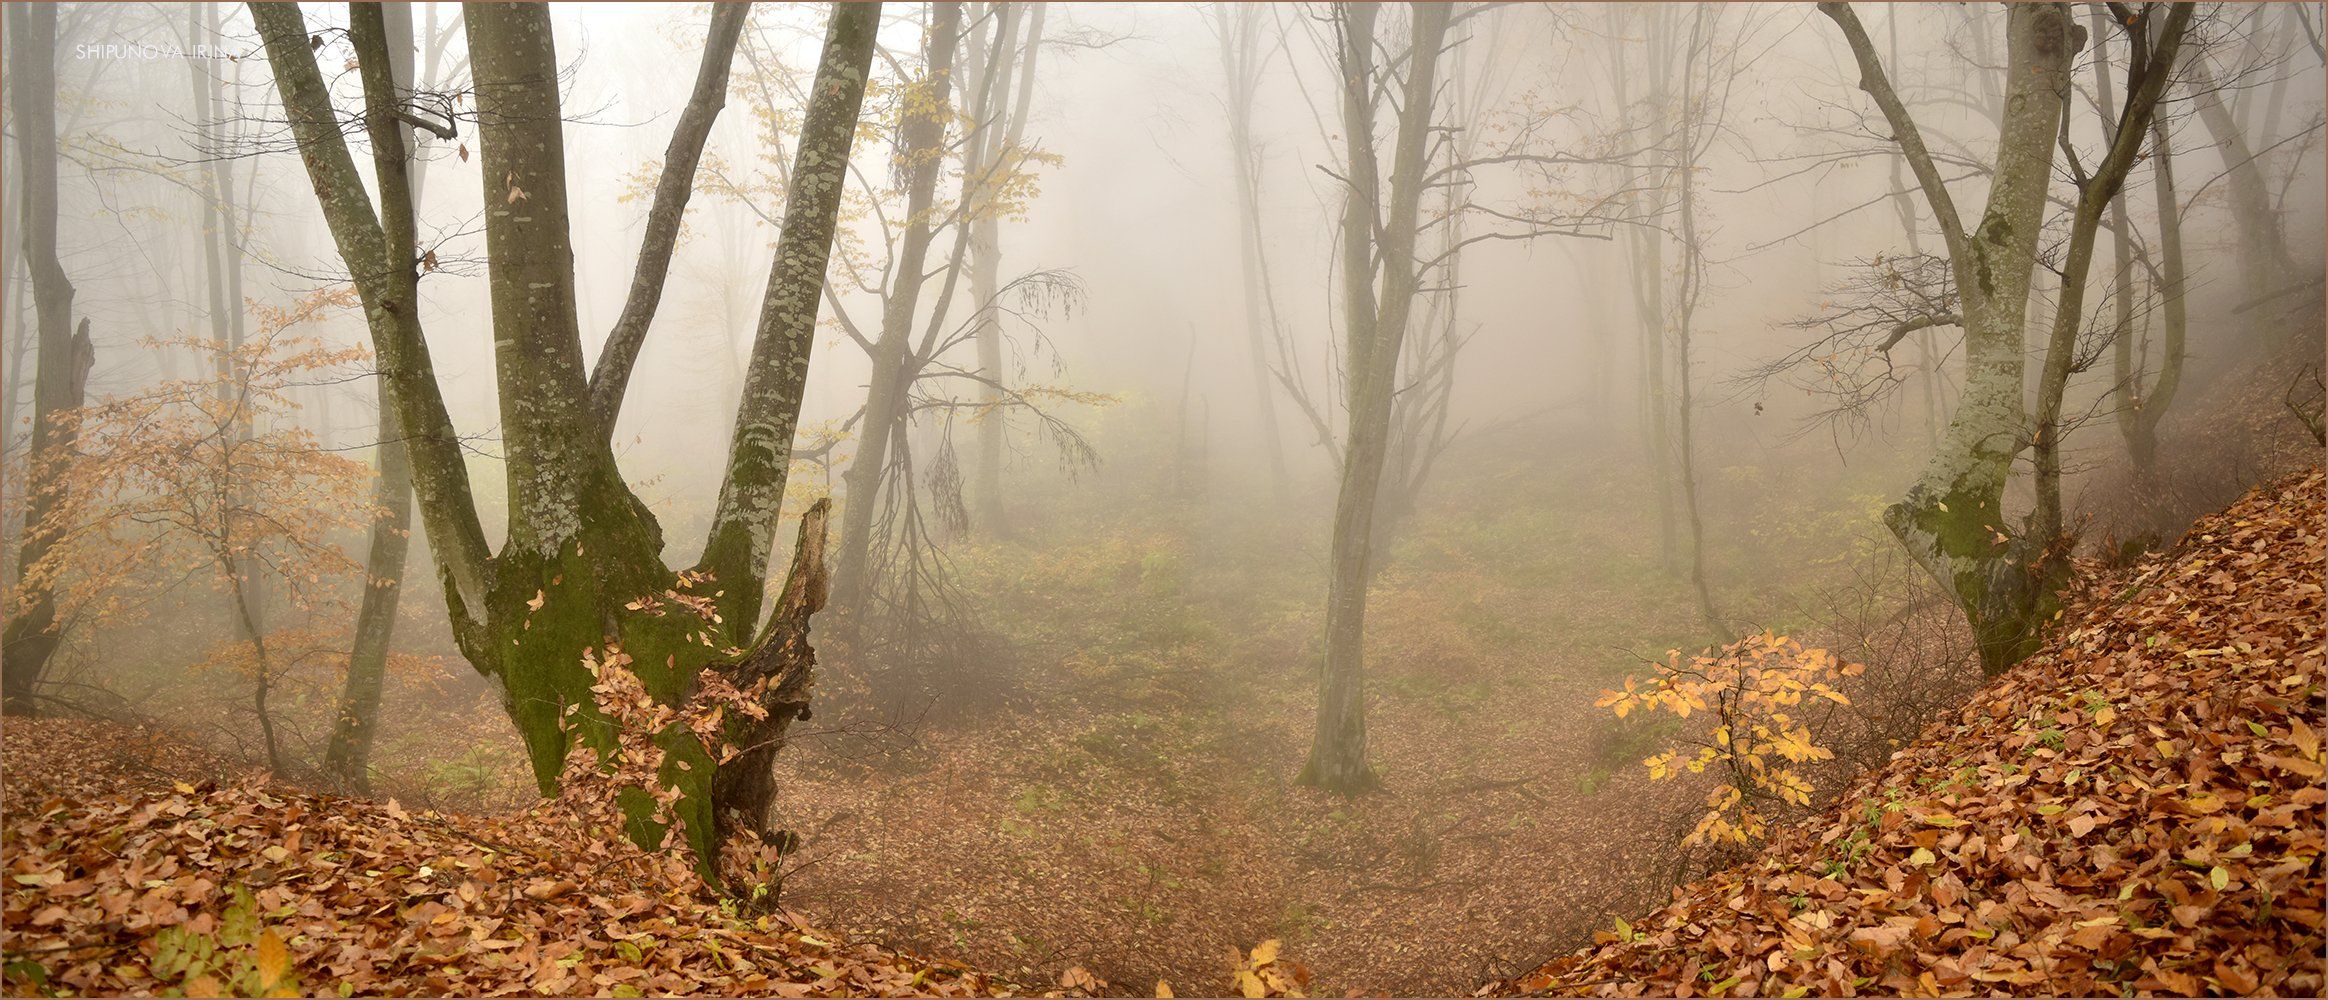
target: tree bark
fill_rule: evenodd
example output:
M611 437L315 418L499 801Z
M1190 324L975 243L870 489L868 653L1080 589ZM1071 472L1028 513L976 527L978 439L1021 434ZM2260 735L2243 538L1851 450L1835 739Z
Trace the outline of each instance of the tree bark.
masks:
M36 316L38 345L34 414L27 479L30 487L20 545L18 603L0 636L0 714L37 715L38 687L60 642L53 580L62 567L43 565L64 525L57 522L66 497L63 464L70 459L76 434L74 413L81 407L93 353L85 319L76 335L71 326L75 289L59 259L56 92L56 8L51 5L22 5L7 8L12 128L18 141L24 259L29 269Z
M1018 152L1030 105L1044 26L1045 4L997 4L996 42L992 59L981 59L976 45L965 46L964 97L974 108L971 118L977 128L964 163L964 185L976 188L979 202L968 223L971 298L977 310L974 344L978 367L985 377L975 390L982 407L975 425L978 458L973 470L970 493L971 523L982 532L1007 533L1001 477L1007 447L1008 421L1001 405L1009 377L1004 365L1001 323L993 310L1000 283L999 213L992 200L1026 162ZM1018 43L1020 21L1027 22L1024 48Z
M2178 393L2186 355L2187 311L2185 266L2180 205L2174 170L2171 131L2164 119L2154 116L2151 123L2151 163L2154 193L2159 217L2160 271L2158 291L2162 326L2158 374L2147 389L2122 378L2120 384L2134 393L2121 409L2123 429L2132 462L2140 474L2146 477L2155 471L2159 426ZM2142 377L2139 372L2130 373L2136 381Z
M720 607L728 621L750 621L757 614L776 524L780 515L814 342L814 329L878 24L879 3L838 5L829 25L812 102L807 112L791 172L790 192L733 430L725 481L699 566L725 585Z
M2039 597L2047 602L2068 567L2053 554L2065 529L2062 496L2061 445L2066 431L2060 418L2079 331L2084 325L2083 305L2086 281L2103 212L2116 197L2140 150L2172 69L2193 6L2188 3L2173 4L2160 27L2155 49L2145 54L2143 44L2135 45L2137 68L2129 79L2134 85L2120 120L2114 124L2109 150L2090 178L2084 178L2072 218L2069 246L2062 270L2062 284L2038 386L2037 413L2032 439L2037 504L2033 520L2035 539L2046 547L2046 555L2029 572L2042 578Z
M713 124L724 106L730 65L751 4L736 3L715 5L693 92L665 150L664 166L649 212L632 284L622 310L596 364L589 385L589 416L601 437L611 437L625 390L661 297L687 203L693 193L696 168Z

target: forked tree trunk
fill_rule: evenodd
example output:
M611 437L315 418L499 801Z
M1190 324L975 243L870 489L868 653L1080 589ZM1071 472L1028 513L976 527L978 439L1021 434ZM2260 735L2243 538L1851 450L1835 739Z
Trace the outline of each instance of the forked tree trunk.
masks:
M584 744L604 767L623 734L595 698L599 675L583 664L622 651L649 698L665 707L686 706L713 676L758 695L760 709L786 720L799 713L808 678L778 676L809 661L805 625L823 592L820 573L802 566L792 616L755 631L761 595L750 570L766 563L796 411L783 414L784 386L806 367L815 310L879 16L879 4L842 5L833 14L808 111L753 369L769 383L742 403L713 537L744 541L706 545L706 563L684 575L663 566L655 520L617 474L582 368L566 202L556 54L547 10L529 5L472 4L465 19L473 62L486 199L486 236L510 506L509 540L498 555L486 552L467 478L418 325L410 191L381 12L358 4L351 13L383 213L373 215L295 6L252 4L314 190L361 297L413 463L415 493L440 559L456 639L473 666L497 683L545 794L556 791L571 747ZM665 755L653 782L678 794L666 811L644 787L622 788L615 800L630 838L651 849L680 833L709 880L728 836L763 822L771 780L728 775L720 754L772 736L739 712L708 740L681 723L643 734ZM669 248L652 225L633 299L656 297ZM693 186L686 182L660 187L649 218L674 216ZM725 62L707 58L696 94L724 92ZM737 14L719 10L714 25L741 23Z
M2158 290L2162 330L2156 378L2144 384L2146 375L2121 354L2117 372L2117 385L2126 398L2118 410L2119 425L2137 476L2146 482L2156 473L2159 426L2178 392L2186 355L2187 307L2181 208L2175 176L2171 130L2165 118L2154 116L2150 126L2152 184L2159 221L2159 271Z
M2129 79L2139 81L2128 95L2123 116L2109 127L2112 143L2090 178L2079 173L2080 193L2072 214L2069 243L2061 271L2062 283L2039 382L2036 420L2032 435L2036 499L2032 535L2047 548L2037 564L2024 570L2037 581L2037 612L2049 618L2053 593L2066 579L2068 564L2056 554L2066 550L2062 489L2062 449L2067 429L2062 418L2065 393L2072 370L2077 336L2084 325L2083 300L2101 219L2109 203L2115 200L2143 142L2172 67L2192 5L2177 4L2167 13L2154 51L2138 41L2134 48L2137 68Z
M1862 88L1878 103L1911 166L1947 242L1963 312L1966 346L1966 387L1940 444L1917 482L1885 512L1885 523L1915 560L1948 590L1968 617L1985 671L1998 673L2036 648L2039 618L2036 583L2024 570L2042 556L2042 544L2012 533L2002 510L2003 495L2026 423L2023 326L2062 105L2057 89L2066 79L2078 41L2065 13L2049 5L2013 6L2007 12L2008 65L2003 121L1988 199L1977 228L1968 232L1913 120L1892 89L1868 36L1848 4L1824 3L1819 7L1843 29L1860 67Z
M60 262L57 239L58 215L56 85L56 7L31 3L6 10L11 77L8 88L22 184L20 205L24 258L28 264L37 319L38 348L34 414L27 479L31 486L21 535L18 600L0 637L0 713L36 715L39 684L60 642L54 586L62 567L43 565L64 525L56 523L65 498L62 464L70 459L75 438L74 413L80 408L94 354L85 318L76 335L71 320L75 290Z
M1344 302L1347 432L1330 546L1324 656L1317 720L1311 751L1298 781L1345 795L1372 788L1380 781L1367 760L1364 702L1364 624L1371 569L1375 509L1387 457L1399 361L1420 276L1415 256L1427 145L1437 93L1436 75L1451 14L1444 4L1412 4L1412 37L1394 137L1387 200L1374 143L1377 77L1374 3L1343 5L1339 46L1347 184L1340 249Z
M977 130L971 141L975 159L965 158L965 184L975 181L980 199L991 202L1025 162L1018 152L1029 110L1044 27L1046 4L998 4L997 40L990 66L981 63L976 45L964 46L965 57L973 63L973 71L965 74L965 94L977 109L971 118ZM977 312L974 342L978 368L986 380L975 390L983 408L975 425L977 460L972 473L970 496L972 523L981 532L1007 532L1001 474L1007 451L1008 421L1000 405L1010 374L1005 368L1001 326L992 308L1000 286L1001 254L998 211L990 204L977 209L968 226L971 298ZM1026 35L1023 47L1017 42L1022 19Z

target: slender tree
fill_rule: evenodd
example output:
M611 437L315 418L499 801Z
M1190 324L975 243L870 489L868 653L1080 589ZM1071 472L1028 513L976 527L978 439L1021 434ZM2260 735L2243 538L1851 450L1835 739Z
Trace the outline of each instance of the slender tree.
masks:
M1387 178L1376 142L1382 91L1391 85L1377 59L1376 3L1340 4L1336 16L1345 184L1339 254L1347 426L1330 547L1324 658L1315 737L1300 782L1347 794L1370 788L1379 781L1367 760L1363 689L1364 621L1374 538L1373 518L1387 454L1397 371L1422 273L1416 253L1428 139L1432 131L1438 70L1451 13L1447 4L1411 4L1410 31L1391 129Z
M1000 293L1002 252L999 223L1010 208L1008 189L1020 173L1026 153L1023 144L1045 27L1047 4L997 2L989 6L995 41L989 55L974 43L963 48L969 70L963 74L962 93L975 127L968 139L963 165L971 301L980 307L973 317L977 368L982 377L975 390L982 410L975 424L977 452L970 492L972 524L988 532L1006 531L1001 473L1007 449L1008 413L1003 401L1010 376L1005 367L1002 323L997 312L984 307Z
M336 706L323 766L327 778L344 791L369 794L369 755L375 737L412 529L412 471L384 381L376 385L376 471L372 499L376 511L369 530L363 599L359 608L343 690ZM435 74L446 36L430 32L427 79L416 75L412 10L409 1L384 4L382 17L388 59L384 74L367 80L368 88L375 81L397 95L396 103L383 102L378 111L402 110L409 116L412 97ZM402 118L380 123L381 130L393 132L401 139L411 197L403 208L416 210L422 198L427 161L417 158L417 134ZM415 219L401 219L394 224L403 231L416 231ZM399 206L381 206L383 215Z
M2038 386L2036 421L2031 433L2036 493L2033 532L2052 551L2064 531L2061 453L2066 430L2062 416L2066 387L2076 362L2077 335L2084 326L2083 301L2101 220L2109 204L2115 200L2150 130L2151 123L2172 72L2193 4L2168 4L2154 42L2143 35L2161 5L2149 5L2129 28L2134 56L2125 105L2117 120L2105 127L2111 141L2105 155L2089 175L2069 143L2062 143L2063 155L2079 193L2070 220L2069 244L2061 270L2063 284L2052 322ZM2035 602L2044 611L2066 567L2048 554L2043 565L2029 571L2041 579ZM2066 115L2069 101L2066 89L2061 98Z
M2156 470L2158 427L2178 394L2185 362L2188 317L2181 205L2175 176L2173 131L2168 117L2154 114L2150 127L2150 164L2158 223L2158 288L2161 318L2158 369L2153 379L2135 364L2133 346L2123 324L2115 348L2115 383L2125 399L2118 409L2119 425L2137 474L2146 478Z
M2190 101L2225 161L2227 186L2232 218L2239 234L2236 249L2245 295L2249 302L2282 290L2300 271L2289 248L2280 213L2275 209L2258 155L2222 98L2222 88L2210 67L2207 52L2187 61Z
M934 211L937 181L944 161L944 141L953 113L951 76L960 38L963 5L953 0L937 0L925 38L923 76L912 85L919 96L909 102L899 127L898 167L905 177L905 216L893 273L895 280L883 302L879 333L869 349L872 367L857 449L843 478L846 489L833 597L855 627L862 622L871 585L874 526L894 437L907 414L916 352L912 349L937 221Z
M1213 27L1219 43L1226 84L1223 101L1236 196L1241 289L1248 353L1258 422L1256 432L1263 443L1269 466L1273 495L1283 501L1288 480L1268 352L1276 312L1274 294L1268 275L1262 216L1264 158L1253 133L1253 114L1263 76L1274 48L1265 44L1263 5L1241 3L1217 3L1212 6Z

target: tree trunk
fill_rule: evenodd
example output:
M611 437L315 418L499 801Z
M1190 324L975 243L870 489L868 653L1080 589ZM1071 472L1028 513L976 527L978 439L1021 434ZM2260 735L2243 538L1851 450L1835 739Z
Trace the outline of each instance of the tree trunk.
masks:
M1412 42L1398 115L1387 204L1383 203L1374 140L1375 108L1374 3L1354 3L1341 7L1340 63L1348 193L1341 222L1348 426L1330 548L1324 655L1317 722L1311 752L1298 780L1343 795L1363 791L1379 783L1366 758L1363 640L1376 502L1388 449L1397 372L1419 277L1415 254L1426 153L1436 95L1436 74L1450 17L1444 4L1412 4ZM1382 275L1377 296L1376 260Z
M774 531L781 509L814 341L814 328L878 23L879 4L838 5L829 28L817 76L823 100L812 101L804 120L775 259L771 268L733 433L725 482L699 567L726 584L720 607L728 621L751 621L758 613Z
M1862 88L1879 104L1911 165L1947 241L1963 310L1966 345L1966 386L1940 445L1904 497L1885 511L1885 523L1915 560L1952 593L1972 626L1984 671L1998 673L2036 648L2039 611L2035 583L2024 570L2042 557L2042 543L2008 533L2001 503L2026 420L2023 329L2062 104L2057 88L2065 83L2077 41L2064 11L2047 5L2012 6L2007 12L2008 63L2003 122L1988 200L1977 229L1968 233L1913 120L1892 90L1870 41L1848 4L1824 3L1819 7L1843 29L1859 64Z
M910 347L933 234L931 217L947 126L953 115L949 81L961 24L961 3L943 0L933 4L925 79L918 85L927 89L924 110L902 121L900 153L907 171L906 228L893 272L895 279L884 304L880 334L873 346L866 407L857 450L843 478L845 490L839 563L835 578L835 601L849 618L843 629L853 631L862 626L872 585L872 534L889 460L890 440L905 416L914 372L909 368Z
M56 7L49 5L22 5L7 8L12 128L18 141L24 259L28 264L37 319L38 348L31 450L27 476L30 487L20 545L18 601L0 637L0 714L36 715L39 684L60 641L53 581L62 567L42 566L64 525L55 522L65 499L62 463L69 461L76 433L74 413L81 407L93 353L85 319L76 335L71 326L75 290L61 264L58 248L58 213L56 87Z
M2279 212L2275 209L2261 167L2246 138L2223 103L2219 87L2214 80L2204 53L2186 61L2192 102L2226 164L2228 196L2239 238L2236 244L2246 299L2252 301L2285 288L2300 273L2287 243Z
M965 164L965 179L978 178L983 198L990 200L1024 162L1017 152L1029 110L1047 6L1038 4L1003 4L999 10L994 64L967 75L965 92L978 92L977 165ZM1009 376L1003 364L1002 330L992 310L998 290L1001 258L998 212L990 205L973 214L968 231L972 301L980 311L976 319L975 346L978 367L987 380L975 390L983 407L976 425L977 460L971 486L972 523L990 534L1007 532L1001 475L1007 448L1008 421L1000 405ZM1021 16L1027 20L1023 56L1017 55L1016 35ZM1002 106L1015 82L1016 99L1007 113ZM966 56L977 59L974 45L965 50Z
M2128 97L2123 119L2113 125L2109 151L2090 178L2081 178L2080 194L2073 213L2068 250L2062 270L2062 284L2039 383L2036 422L2032 438L2037 503L2033 520L2035 540L2046 548L2038 564L2024 570L2039 581L2036 597L2042 611L2050 611L2051 594L2066 577L2067 565L2055 552L2065 549L2061 454L2066 428L2062 421L2063 402L2074 359L2077 335L2084 325L2083 305L2085 288L2101 218L2107 205L2115 199L2140 149L2173 64L2192 5L2179 4L2172 7L2161 28L2154 53L2138 42L2134 49L2139 69L2129 80L2139 81Z
M1695 185L1706 94L1699 90L1700 57L1707 7L1694 7L1691 35L1685 54L1676 169L1681 244L1684 257L1675 312L1678 394L1676 413L1678 428L1676 455L1684 512L1689 534L1689 574L1703 619L1719 640L1731 638L1710 594L1705 572L1704 533L1694 459L1694 415L1692 345L1695 312L1703 289L1705 254L1697 227Z
M345 793L369 795L369 754L373 745L410 542L412 495L411 463L397 428L395 412L385 380L376 385L376 477L365 570L366 588L359 608L346 675L327 743L323 769L327 779ZM381 7L389 81L399 95L410 93L422 82L413 74L413 35L410 3L392 3ZM383 215L398 210L418 211L422 163L412 156L414 136L409 124L388 123L403 142L411 196L399 205L382 204ZM390 227L413 232L416 222L404 217Z
M2122 424L2133 465L2146 478L2155 471L2159 426L2178 392L2186 354L2187 312L2184 252L2181 227L2181 210L2174 172L2171 132L2164 120L2154 117L2151 123L2151 166L2154 177L2153 187L2159 216L2160 278L2158 292L2161 302L2162 335L2158 374L2146 390L2137 384L2129 385L2134 393L2122 411L2131 417Z
M1276 390L1266 351L1274 333L1267 319L1275 313L1266 300L1273 294L1267 283L1264 259L1266 252L1262 214L1262 162L1252 135L1252 114L1265 61L1261 54L1260 21L1261 7L1248 4L1221 4L1214 6L1227 81L1227 122L1237 199L1240 267L1248 353L1258 417L1257 432L1262 439L1269 465L1272 495L1282 506L1289 484L1275 402Z

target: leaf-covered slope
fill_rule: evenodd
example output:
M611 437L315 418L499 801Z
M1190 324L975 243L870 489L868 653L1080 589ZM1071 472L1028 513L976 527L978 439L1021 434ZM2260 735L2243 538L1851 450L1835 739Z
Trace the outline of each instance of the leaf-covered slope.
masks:
M2125 571L2087 577L2041 653L1984 688L1959 713L1854 785L1830 814L1784 832L1755 861L1679 889L1672 904L1639 923L1597 935L1596 946L1480 991L1620 995L1728 995L2237 993L2319 997L2323 989L2323 594L2323 477L2317 469L2263 488L2193 526L2178 548Z
M316 796L252 782L224 786L187 783L217 766L189 759L168 740L97 722L9 720L6 736L5 869L0 930L7 993L238 995L959 995L1007 992L1011 986L965 970L841 939L788 912L746 919L694 894L685 871L623 843L586 839L555 818L555 805L496 822L415 812L389 804Z

